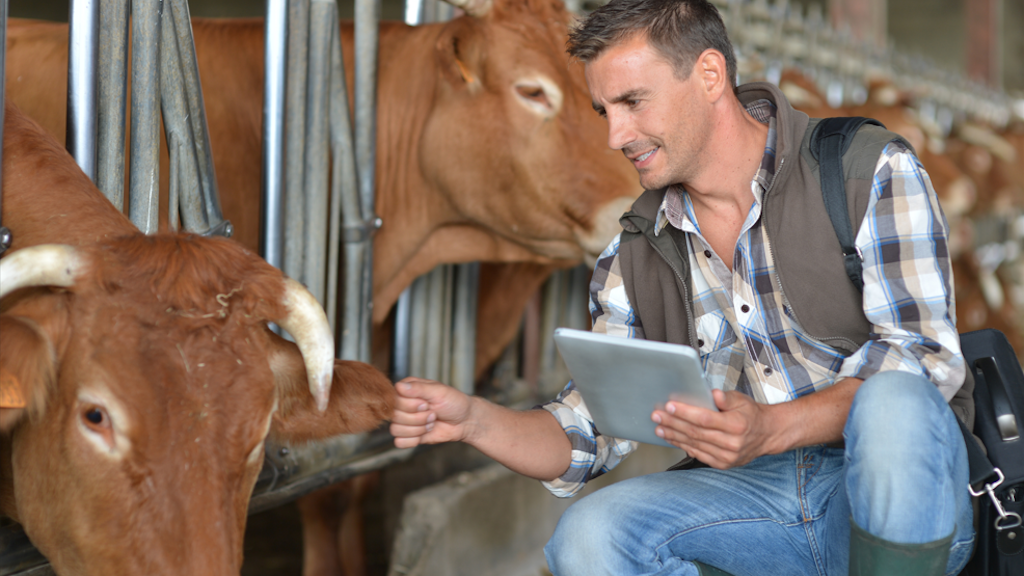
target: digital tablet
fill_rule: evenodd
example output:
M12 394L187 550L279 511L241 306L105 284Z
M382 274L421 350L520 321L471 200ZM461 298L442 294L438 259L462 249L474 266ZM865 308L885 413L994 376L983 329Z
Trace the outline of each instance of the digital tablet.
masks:
M663 408L668 399L717 411L709 385L705 379L697 351L689 346L611 336L587 331L559 328L554 332L554 340L576 386L580 392L599 432L609 436L664 446L672 446L655 434L655 424L651 419L652 410Z

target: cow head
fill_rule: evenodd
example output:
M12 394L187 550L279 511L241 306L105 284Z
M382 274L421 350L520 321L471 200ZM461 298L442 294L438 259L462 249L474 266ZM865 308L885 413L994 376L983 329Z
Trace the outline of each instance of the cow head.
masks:
M393 390L385 377L366 365L333 360L333 342L323 313L306 290L242 247L227 240L180 235L150 237L138 234L87 247L39 246L19 250L0 260L0 296L7 294L0 312L0 364L9 392L13 381L21 401L2 411L4 457L0 463L0 507L23 525L32 542L48 557L59 574L237 574L240 568L247 503L263 461L265 438L288 442L371 429L390 414ZM294 336L297 346L278 337L266 328L272 320Z
M462 6L468 14L448 24L434 46L440 75L435 111L425 128L427 141L449 144L424 150L425 155L438 155L427 166L456 163L460 169L446 171L444 190L472 192L477 202L461 204L473 220L546 256L565 259L595 258L620 229L618 219L641 191L635 172L620 152L607 148L607 124L594 112L580 63L570 63L565 49L570 16L559 0L465 0ZM431 137L435 130L444 133L437 138Z
M470 0L461 6L467 13L446 23L426 27L417 41L428 35L433 39L429 80L425 71L389 80L387 68L382 69L381 99L394 92L423 94L416 105L424 107L422 133L414 129L409 110L384 111L389 103L381 100L379 146L389 150L391 141L413 140L417 149L413 151L424 183L415 189L420 198L435 190L447 214L436 218L430 206L408 211L418 220L409 225L397 221L390 199L381 193L376 205L384 220L379 246L399 244L395 236L413 237L412 227L428 221L435 224L425 240L411 241L403 261L389 265L390 254L377 253L375 281L389 288L375 291L375 308L383 315L402 288L438 263L474 260L570 265L583 260L591 263L621 229L617 222L641 191L635 171L621 153L607 148L607 124L593 111L581 64L570 62L565 49L570 16L559 0ZM378 171L381 191L397 187L391 179L403 177L385 163ZM392 283L388 272L403 266L401 277ZM398 60L410 57L403 51L381 56Z

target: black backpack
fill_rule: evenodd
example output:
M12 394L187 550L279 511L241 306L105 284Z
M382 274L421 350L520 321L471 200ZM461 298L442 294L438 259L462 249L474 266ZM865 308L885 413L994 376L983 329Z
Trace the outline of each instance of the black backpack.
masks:
M1018 576L1024 574L1024 534L1021 517L1024 512L1024 442L1020 438L1020 426L1024 421L1024 376L1016 354L1003 333L993 328L960 334L961 346L968 369L973 371L975 382L974 395L976 414L973 432L958 418L966 443L970 469L970 491L973 496L988 495L988 499L979 499L975 553L961 576ZM811 134L810 151L819 163L823 200L841 247L847 274L858 290L863 291L862 258L857 249L847 207L842 161L858 129L866 123L885 127L875 120L859 116L822 119ZM988 454L977 443L975 435L981 439Z

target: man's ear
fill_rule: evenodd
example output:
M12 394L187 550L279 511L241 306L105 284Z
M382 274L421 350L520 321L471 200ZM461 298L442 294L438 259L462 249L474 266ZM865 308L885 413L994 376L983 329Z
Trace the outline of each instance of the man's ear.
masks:
M53 344L36 322L29 318L6 314L0 316L0 433L7 433L26 418L37 419L42 416L49 393L56 386L56 357Z
M269 436L274 442L293 445L342 434L350 434L373 430L392 415L395 402L395 392L392 382L373 366L361 362L335 360L330 397L326 412L319 412L307 385L306 370L300 354L294 344L275 338L275 349L270 360L274 372L278 401L278 409L273 418Z
M694 72L697 74L697 78L711 102L717 101L725 93L730 90L731 84L727 70L727 64L724 56L720 51L710 48L703 51L697 59Z

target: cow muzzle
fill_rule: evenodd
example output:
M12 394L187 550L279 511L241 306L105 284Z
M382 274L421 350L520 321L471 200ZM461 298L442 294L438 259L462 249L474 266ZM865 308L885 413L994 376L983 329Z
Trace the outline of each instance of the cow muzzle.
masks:
M275 322L292 336L302 355L305 364L310 390L321 412L326 411L333 375L334 353L333 336L324 311L309 291L299 283L286 277L282 302L286 312L283 318L266 319ZM0 260L0 299L20 288L48 286L70 288L74 286L77 279L88 267L88 257L72 246L51 244L24 248L11 253Z

